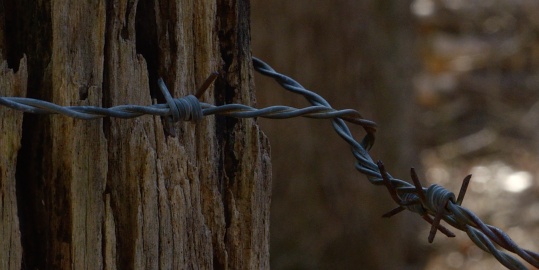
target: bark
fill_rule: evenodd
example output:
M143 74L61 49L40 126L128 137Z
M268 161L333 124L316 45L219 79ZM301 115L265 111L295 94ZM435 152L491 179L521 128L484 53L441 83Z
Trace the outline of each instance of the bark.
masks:
M127 120L109 118L87 121L55 115L31 115L0 108L2 126L0 176L2 227L0 261L2 269L209 269L248 269L269 267L269 212L271 177L268 141L253 119L239 120L220 117L207 117L198 124L182 122L167 126L167 119L148 116ZM77 1L23 1L5 1L2 13L2 55L4 59L0 93L5 96L26 96L47 100L63 105L89 105L106 107L124 104L148 104L165 101L157 89L156 78L163 77L174 98L192 94L212 71L221 72L217 82L203 97L204 102L219 104L235 102L250 105L255 103L250 59L249 6L247 1L159 1L155 0Z
M15 176L16 172L15 167L17 157L17 153L20 148L20 141L22 129L23 114L8 109L0 108L0 151L0 259L0 269L21 269L22 251L19 226L17 201ZM5 60L0 67L0 96L24 96L26 93L26 82L27 78L26 63L26 59L22 59L18 72L15 72L7 66L7 62Z

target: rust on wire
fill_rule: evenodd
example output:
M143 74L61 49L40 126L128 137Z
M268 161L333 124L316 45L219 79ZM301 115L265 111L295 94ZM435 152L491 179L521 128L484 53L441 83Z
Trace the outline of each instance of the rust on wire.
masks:
M201 99L202 96L206 91L209 87L215 80L219 74L218 72L212 72L205 81L198 89L194 96L198 99Z
M350 109L336 110L321 96L305 88L292 78L277 72L263 61L253 57L253 66L256 71L275 80L286 90L303 96L312 105L304 108L296 108L285 106L273 106L259 109L240 104L226 104L218 106L200 102L199 100L219 74L213 72L194 94L181 98L172 98L163 80L159 79L158 84L167 102L148 106L134 105L125 105L108 108L89 106L62 106L41 100L19 97L0 97L0 105L25 112L39 114L62 114L70 117L88 120L106 117L131 118L146 115L155 115L168 117L169 121L200 121L204 116L219 115L241 118L263 117L273 119L282 119L296 117L306 117L318 119L331 119L335 132L350 145L352 153L356 160L356 169L361 173L374 185L385 186L392 199L397 203L398 207L383 215L383 217L390 217L403 211L408 210L418 214L432 226L427 240L432 243L438 230L449 238L455 236L452 232L441 224L442 220L454 228L466 232L472 241L481 249L491 254L503 265L509 269L527 269L524 265L512 255L500 250L504 249L517 255L534 267L539 268L539 253L520 248L509 236L500 229L484 223L471 211L461 206L472 175L465 176L457 198L452 192L436 184L424 188L414 169L410 171L413 184L393 177L386 170L382 162L375 163L368 152L373 145L377 125L372 121L364 119L359 112ZM367 133L359 143L353 136L346 122L362 126Z

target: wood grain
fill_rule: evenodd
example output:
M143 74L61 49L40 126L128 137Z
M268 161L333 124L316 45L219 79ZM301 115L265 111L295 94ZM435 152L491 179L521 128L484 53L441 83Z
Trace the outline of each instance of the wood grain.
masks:
M0 269L21 269L22 249L18 216L18 208L16 194L16 180L15 182L17 155L21 145L22 126L23 114L4 107L0 107ZM20 62L17 73L7 66L7 62L3 61L0 66L0 96L22 96L26 95L26 82L28 74L26 68L26 58L23 58Z
M23 137L19 159L29 171L16 172L16 146L8 156L7 171L2 166L2 192L11 192L3 209L17 212L17 201L21 207L21 240L6 249L20 255L10 257L14 266L23 265L28 268L53 269L269 269L269 210L271 186L271 169L268 141L254 120L237 120L220 117L207 117L199 123L177 123L166 127L167 118L145 116L131 120L105 119L86 121L54 115L50 116L25 116L22 130L20 120L1 128L12 140ZM64 105L89 105L106 107L124 104L148 104L165 101L157 89L156 79L163 77L174 98L192 94L212 71L221 72L217 82L203 97L205 102L220 104L234 102L255 103L250 58L248 1L138 1L116 0L108 1L56 1L15 3L10 11L35 15L28 22L18 21L26 35L7 36L7 43L21 45L19 50L8 50L7 57L15 57L21 52L29 54L29 95ZM17 235L17 215L11 215L15 230L2 235ZM22 183L19 192L25 194L15 199L15 183ZM6 113L20 118L22 113L2 109L0 113ZM41 24L41 31L31 25Z

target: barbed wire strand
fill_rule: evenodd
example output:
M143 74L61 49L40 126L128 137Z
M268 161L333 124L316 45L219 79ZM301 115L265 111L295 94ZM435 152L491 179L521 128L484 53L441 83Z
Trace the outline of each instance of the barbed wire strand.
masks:
M338 117L342 118L351 123L369 126L374 126L374 122L363 119L357 111L349 109L341 110L337 110L323 106L313 106L302 108L297 108L286 106L272 106L260 109L241 104L227 104L219 106L215 106L210 104L199 102L197 98L192 95L188 95L187 97L174 99L171 98L170 103L164 104L156 104L148 106L136 105L121 105L108 108L104 108L93 106L62 106L49 102L32 98L12 97L0 97L0 104L13 109L29 113L38 114L60 114L74 118L86 120L96 119L106 117L113 117L126 119L133 118L145 115L152 115L168 117L172 117L174 121L192 121L196 122L201 120L202 116L216 115L221 115L239 118L247 118L260 117L274 119L284 119L296 117L303 117L319 119L329 119ZM169 92L162 91L164 94Z
M453 193L438 185L433 185L427 188L421 186L413 168L411 173L415 185L402 180L394 178L384 170L382 162L375 164L368 153L374 141L374 131L372 126L363 126L368 133L359 144L353 137L349 129L341 118L332 118L333 126L338 135L342 138L351 146L353 154L357 161L356 169L367 176L369 181L376 185L385 185L389 191L394 190L394 198L400 206L384 216L388 217L406 209L419 214L433 226L429 238L429 242L433 241L437 229L452 237L448 230L438 224L441 218L452 226L467 233L470 238L478 247L491 254L502 264L510 269L527 269L522 263L512 256L496 248L493 242L510 252L514 253L535 267L539 268L539 254L519 247L511 238L500 229L482 222L474 213L460 205L463 199L465 191L471 176L466 177L457 202ZM277 72L267 64L257 58L253 58L254 68L260 73L273 78L284 88L292 92L303 95L311 104L330 107L329 103L319 95L313 93L291 78Z
M471 175L465 178L457 199L453 193L438 185L423 187L418 179L414 169L411 169L411 177L414 184L395 178L385 171L383 163L375 163L368 152L374 144L376 124L363 118L359 112L351 109L339 110L333 109L323 97L305 88L292 78L277 72L267 64L257 58L253 58L253 66L256 71L276 80L284 89L303 96L312 106L301 108L285 106L272 106L259 109L241 104L228 104L217 106L201 102L198 99L217 75L213 73L195 95L191 95L181 98L172 98L163 80L159 79L158 84L167 104L156 104L148 106L136 105L123 105L106 108L91 106L63 106L37 99L17 97L0 97L0 104L24 112L38 114L60 114L75 118L87 120L106 117L131 118L147 115L168 117L173 121L186 121L199 122L204 116L221 115L239 118L247 118L260 117L274 119L282 119L296 117L306 117L318 119L331 119L333 127L337 134L351 146L352 153L356 160L355 168L366 176L372 184L386 187L391 196L399 206L382 216L390 217L406 209L418 214L432 226L428 241L433 242L437 230L449 237L454 237L453 233L439 223L442 219L452 226L467 233L470 238L478 247L491 254L502 264L509 269L527 269L524 265L514 257L497 248L494 244L517 255L533 266L539 268L539 254L519 247L511 238L500 229L484 223L473 212L461 206ZM356 141L345 121L362 126L367 133L361 142Z

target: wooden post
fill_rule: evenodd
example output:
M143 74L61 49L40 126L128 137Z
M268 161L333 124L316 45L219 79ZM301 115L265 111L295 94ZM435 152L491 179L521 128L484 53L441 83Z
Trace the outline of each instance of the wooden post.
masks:
M413 89L412 80L417 70L419 57L415 53L415 32L414 18L410 11L411 0L400 1L376 0L315 1L307 0L275 0L271 1L253 1L253 51L277 70L295 78L303 85L325 97L335 108L351 108L359 110L365 118L376 121L379 125L371 155L376 160L381 158L393 176L409 181L409 168L419 164L414 142ZM428 225L414 214L403 214L389 220L379 216L395 206L384 187L374 186L353 167L354 160L349 146L340 139L330 126L330 121L285 120L290 128L283 129L280 122L262 120L261 124L272 140L274 155L281 158L274 160L275 176L276 182L273 187L272 228L275 232L272 236L272 268L289 268L376 269L398 269L411 262L422 264L425 260L417 233L417 227ZM286 91L280 91L273 81L262 78L257 82L258 96L263 106L275 104L289 104L299 107L307 104L301 98L294 98ZM361 128L349 125L358 140L363 135Z
M0 108L0 198L0 269L21 269L21 264L22 254L21 237L19 227L17 199L16 196L16 183L15 181L17 153L20 148L20 140L22 133L22 123L23 117L22 113L11 110ZM27 78L26 63L26 59L22 59L17 73L7 67L7 62L4 60L0 66L0 96L24 96L26 93L26 82Z
M271 186L271 170L268 141L253 119L241 120L220 117L206 117L199 123L179 123L166 127L167 119L149 116L128 120L110 118L87 121L56 115L39 116L26 114L21 126L22 114L0 106L1 137L0 178L1 205L0 268L7 269L258 269L269 268L269 210ZM174 98L193 93L212 71L219 71L220 77L202 98L204 102L218 104L235 103L254 104L252 66L250 61L249 4L247 0L192 1L186 0L95 1L85 0L59 0L39 1L9 1L0 15L4 17L2 51L4 64L0 78L0 94L7 96L29 96L65 105L90 105L107 107L124 104L146 105L165 101L157 89L156 78L163 77Z

